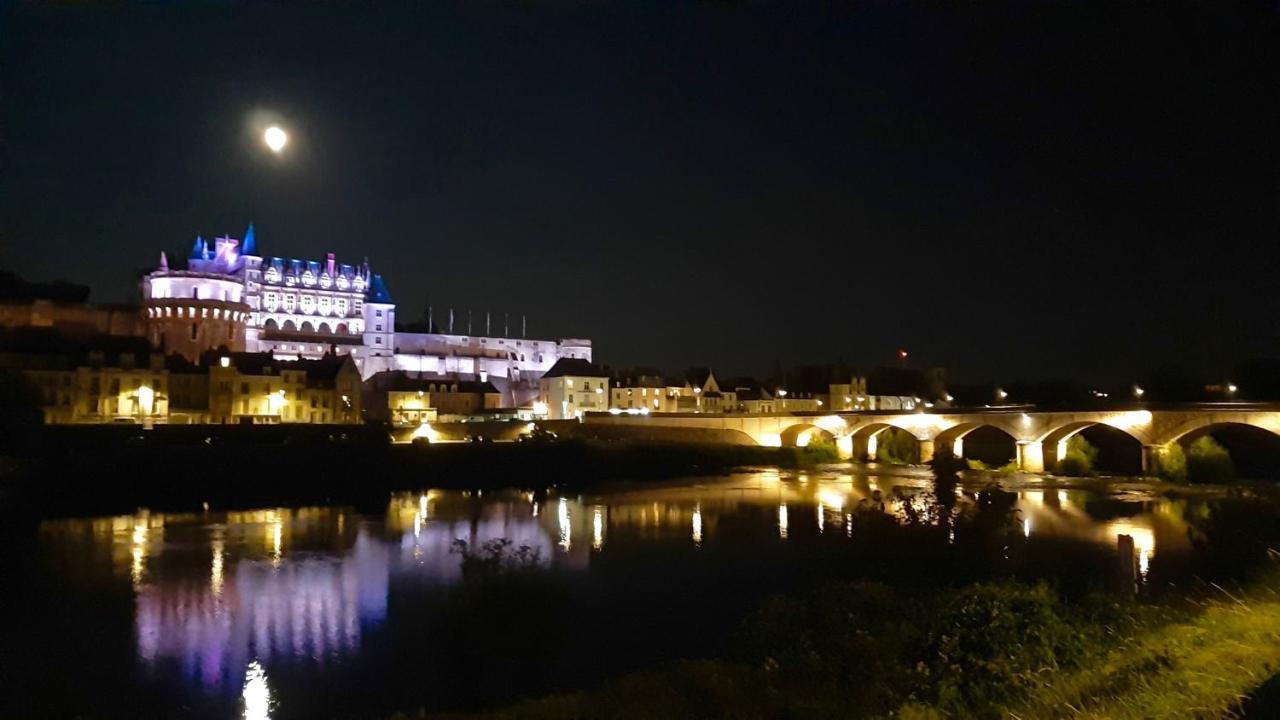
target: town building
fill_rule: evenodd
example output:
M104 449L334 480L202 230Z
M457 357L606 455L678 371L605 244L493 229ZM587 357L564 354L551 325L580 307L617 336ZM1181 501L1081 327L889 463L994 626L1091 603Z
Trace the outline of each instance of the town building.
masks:
M23 328L6 331L0 336L0 369L20 374L36 392L45 424L112 423L141 423L164 422L168 414L168 375L162 355L154 352L145 339L132 337L103 337L91 345L67 338L47 328Z
M211 353L204 356L208 377L208 405L206 422L217 424L354 424L362 422L362 399L360 375L351 357L331 355L315 360L281 360L268 353Z
M413 426L436 421L453 422L491 413L502 408L503 396L492 383L445 377L418 376L402 371L389 371L378 374L366 381L365 406L368 410L368 420L385 421L397 427Z
M548 419L579 419L584 413L608 411L609 406L609 373L583 358L562 358L540 377L536 413L545 415Z

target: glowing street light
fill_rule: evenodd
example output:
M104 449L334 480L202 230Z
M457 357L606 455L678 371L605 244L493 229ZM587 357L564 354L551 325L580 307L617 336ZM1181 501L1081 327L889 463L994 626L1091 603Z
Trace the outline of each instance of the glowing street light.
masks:
M142 415L150 417L153 413L154 407L155 393L153 389L146 385L141 385L137 391L137 397L139 409Z
M995 393L995 397L997 401L1003 401L1008 398L1008 393L1002 388L996 388Z
M1226 387L1228 394L1232 396L1237 392L1237 386L1233 383L1228 383Z
M1141 386L1135 385L1133 387L1133 393L1136 399L1142 399L1145 393L1145 391Z
M287 144L289 139L288 135L283 129L275 125L273 125L265 129L263 136L264 142L273 153L280 154Z

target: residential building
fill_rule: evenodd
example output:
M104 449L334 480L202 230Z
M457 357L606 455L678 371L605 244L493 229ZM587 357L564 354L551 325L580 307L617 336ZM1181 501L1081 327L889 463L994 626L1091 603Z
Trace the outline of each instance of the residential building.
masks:
M50 328L18 328L0 333L0 368L20 373L38 394L45 424L164 422L168 412L168 374L161 355L154 352L144 338L102 336L91 344L68 338Z
M543 411L548 419L579 419L585 412L601 412L609 410L609 373L583 358L560 358L539 380L538 409Z
M369 410L368 416L370 420L386 421L395 426L411 426L434 421L456 421L502 409L503 396L492 383L445 377L420 377L401 371L390 371L374 375L366 384L366 406Z

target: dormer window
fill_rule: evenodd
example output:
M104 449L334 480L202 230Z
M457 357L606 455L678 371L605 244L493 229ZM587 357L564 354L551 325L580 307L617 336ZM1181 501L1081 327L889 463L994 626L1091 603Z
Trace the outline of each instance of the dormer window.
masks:
M280 270L273 266L267 269L265 273L265 278L268 283L279 283L281 278L281 274Z
M359 291L363 290L365 285L364 281L362 277L357 276L354 280L353 283L355 290Z
M302 281L304 285L310 286L314 286L316 282L316 276L310 269L304 271L302 275Z
M338 276L336 283L338 289L342 290L346 290L349 288L350 284L349 280L344 276Z
M331 287L333 283L331 276L325 273L320 276L319 282L321 287L327 289Z

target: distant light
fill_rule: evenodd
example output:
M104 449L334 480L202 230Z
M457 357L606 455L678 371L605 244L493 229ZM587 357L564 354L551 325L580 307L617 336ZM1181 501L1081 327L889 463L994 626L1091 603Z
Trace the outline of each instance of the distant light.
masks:
M278 154L282 151L289 141L288 134L278 126L272 125L265 130L263 137L265 143L271 151Z
M777 393L779 397L786 397L787 393L788 392L784 389L778 389Z
M1001 388L997 388L996 392L996 396L998 400L1003 400L1008 397L1008 393Z
M1141 387L1135 384L1133 388L1133 393L1136 398L1141 398L1145 394L1145 390Z
M230 365L230 358L226 356L222 356L220 359L220 367L224 368L228 368Z
M1238 389L1236 385L1230 382L1227 386L1228 393L1234 394Z
M946 394L945 396L945 400L949 403L954 401L954 397L950 394Z

